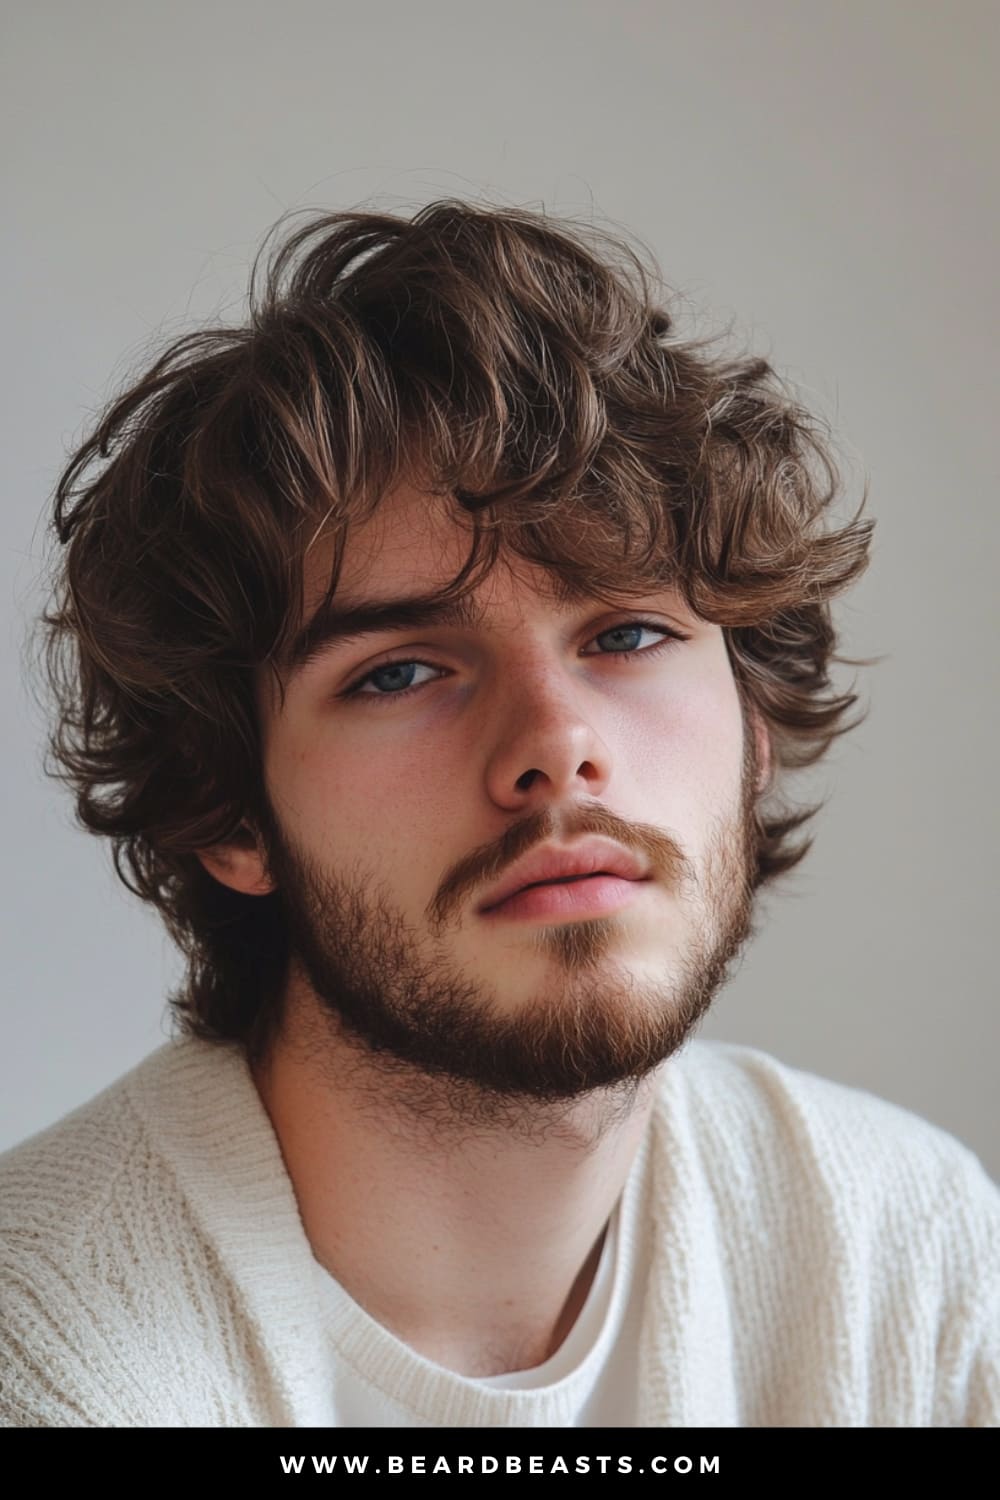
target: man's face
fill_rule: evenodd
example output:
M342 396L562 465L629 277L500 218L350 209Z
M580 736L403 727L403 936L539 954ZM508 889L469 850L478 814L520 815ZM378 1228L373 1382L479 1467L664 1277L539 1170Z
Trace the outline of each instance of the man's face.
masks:
M272 826L264 832L268 871L287 904L297 974L312 1007L357 1058L419 1089L432 1076L480 1101L569 1100L610 1085L632 1086L679 1046L705 1009L752 929L753 814L760 749L745 724L721 629L695 618L674 589L655 590L623 609L592 600L563 606L546 597L546 575L516 560L494 569L472 597L482 614L477 623L419 626L330 642L289 677L283 706L265 677L261 684L264 766ZM334 608L428 594L454 576L468 552L469 536L445 502L405 488L349 538ZM595 834L598 869L624 850L641 879L590 877L537 886L533 896L481 909L522 861L554 848L569 852ZM307 570L307 604L324 592L330 555L316 553Z

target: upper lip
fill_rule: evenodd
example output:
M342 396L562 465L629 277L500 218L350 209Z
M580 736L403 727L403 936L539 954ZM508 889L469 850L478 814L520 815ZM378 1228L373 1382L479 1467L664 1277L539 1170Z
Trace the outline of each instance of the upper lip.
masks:
M647 872L639 858L628 850L604 838L591 837L569 846L547 846L537 849L513 866L504 877L488 894L478 909L482 912L489 911L526 886L571 876L603 873L631 880L644 879Z

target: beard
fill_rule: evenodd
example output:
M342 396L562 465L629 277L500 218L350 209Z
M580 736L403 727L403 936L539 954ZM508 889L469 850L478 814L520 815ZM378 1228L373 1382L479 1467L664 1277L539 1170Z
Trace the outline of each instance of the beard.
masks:
M732 804L714 824L698 868L661 827L624 821L601 803L575 803L556 817L548 808L531 814L450 871L426 909L421 929L394 903L390 889L359 862L349 872L325 870L291 845L270 806L259 828L287 926L290 960L284 999L297 996L298 1035L315 1061L332 1065L340 1083L352 1082L383 1115L392 1102L429 1122L528 1129L561 1118L575 1102L593 1094L609 1118L630 1111L643 1080L683 1045L711 1004L752 929L758 838L755 739L745 726L741 784ZM614 915L574 921L497 923L483 935L483 946L511 939L525 952L523 993L515 999L461 965L447 943L463 901L544 840L587 834L600 834L644 855L654 884L650 893ZM642 902L674 902L670 918L663 921L662 962L648 962L651 917ZM630 968L626 922L640 914L645 961Z

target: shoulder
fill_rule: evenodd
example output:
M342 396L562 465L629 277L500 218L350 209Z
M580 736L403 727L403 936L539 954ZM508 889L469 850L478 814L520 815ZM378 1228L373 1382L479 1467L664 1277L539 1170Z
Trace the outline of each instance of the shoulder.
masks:
M759 1174L809 1176L867 1194L890 1187L895 1198L905 1198L914 1212L934 1208L949 1185L980 1200L988 1210L1000 1207L1000 1195L974 1154L955 1137L912 1112L868 1092L790 1066L757 1049L728 1043L700 1041L692 1043L677 1059L674 1075L665 1075L661 1101L669 1113L682 1112L708 1152L719 1152Z
M945 1130L872 1094L792 1068L753 1048L696 1041L665 1066L654 1114L661 1190L699 1205L700 1222L710 1225L738 1303L769 1310L762 1326L776 1347L792 1347L808 1327L814 1348L820 1326L835 1328L849 1353L843 1383L846 1390L863 1367L868 1390L886 1390L862 1420L900 1409L889 1387L922 1392L906 1421L984 1425L1000 1419L1000 1193L974 1154ZM870 1370L861 1351L876 1351Z
M89 1101L0 1156L0 1234L3 1240L58 1248L62 1254L71 1253L99 1224L102 1235L112 1235L118 1222L113 1210L122 1206L122 1194L142 1195L142 1181L161 1172L172 1155L170 1114L179 1119L199 1106L199 1094L211 1100L211 1109L224 1115L236 1065L224 1050L192 1041L175 1041L160 1048Z
M206 1287L212 1255L180 1186L167 1128L160 1129L165 1094L214 1082L217 1101L225 1098L227 1062L198 1045L169 1043L85 1105L0 1157L0 1301L4 1307L0 1338L0 1425L137 1425L170 1418L169 1403L163 1404L159 1375L173 1328L192 1332L190 1310L177 1305L178 1268L183 1262L190 1285Z

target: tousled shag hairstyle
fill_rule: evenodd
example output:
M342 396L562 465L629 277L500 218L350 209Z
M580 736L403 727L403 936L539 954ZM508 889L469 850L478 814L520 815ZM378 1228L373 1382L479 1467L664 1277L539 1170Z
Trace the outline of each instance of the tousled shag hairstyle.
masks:
M874 521L854 518L837 528L825 513L842 488L824 422L804 409L763 358L713 353L711 339L680 338L654 263L615 235L540 212L441 200L407 217L365 210L313 215L254 262L244 325L208 328L177 338L107 410L67 464L56 488L53 525L59 542L50 607L43 616L46 677L58 707L48 770L74 788L79 822L111 840L116 870L129 889L158 909L187 960L186 981L171 1003L186 1030L261 1052L276 1031L289 950L280 892L246 897L212 879L195 853L272 825L263 782L255 683L262 666L277 671L303 621L303 560L320 535L333 543L327 599L335 592L346 537L403 481L452 498L472 537L468 561L439 596L454 599L476 587L502 556L540 565L565 595L618 602L663 584L676 585L697 615L722 626L742 704L759 714L771 738L772 780L756 812L759 834L754 889L793 869L813 842L791 838L824 804L796 811L772 802L782 772L816 764L839 734L857 695L833 691L828 669L837 656L829 603L866 569Z

